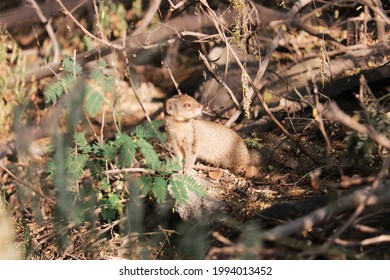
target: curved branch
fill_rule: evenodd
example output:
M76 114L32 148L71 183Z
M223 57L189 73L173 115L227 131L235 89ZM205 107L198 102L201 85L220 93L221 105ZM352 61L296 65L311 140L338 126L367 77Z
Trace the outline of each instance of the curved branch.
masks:
M309 214L286 224L281 225L265 232L263 238L270 241L275 241L293 234L305 231L311 230L314 226L327 221L331 218L340 213L364 203L368 206L376 205L390 202L390 180L385 180L379 184L378 188L372 194L372 185L346 196L331 204L314 211Z

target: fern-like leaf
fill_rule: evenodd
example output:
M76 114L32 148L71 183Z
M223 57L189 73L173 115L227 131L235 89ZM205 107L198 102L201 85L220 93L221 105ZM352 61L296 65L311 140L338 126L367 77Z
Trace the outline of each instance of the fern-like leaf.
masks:
M156 199L158 203L162 203L165 202L166 198L167 190L167 184L166 180L162 177L155 177L154 180L154 182L152 190Z
M51 103L49 102L55 103L60 95L61 95L63 91L63 87L61 81L58 81L48 86L44 92L45 97L46 99L46 103Z
M139 138L137 142L139 149L140 147L141 152L144 156L146 161L147 167L148 165L151 169L156 170L161 164L161 160L160 162L159 158L152 145L142 138Z
M96 92L91 93L87 98L85 104L86 109L88 113L90 113L92 117L95 117L102 106L104 102L104 98L103 95L96 91Z
M63 86L63 88L67 90L68 91L72 89L75 86L76 82L76 78L75 76L71 74L66 74L61 80L61 82Z
M118 210L122 208L122 204L121 204L119 196L116 194L112 193L108 195L109 203L110 201L110 207L111 205L114 209Z
M59 97L60 97L64 90L65 89L68 91L75 85L76 81L75 77L71 74L67 74L59 80L52 84L47 87L44 93L46 99L46 103L50 102L55 103Z
M109 76L105 77L101 84L101 86L104 92L106 93L112 91L114 84L114 78L112 76Z
M84 170L85 167L88 160L88 156L83 154L79 154L76 156L72 154L68 154L67 159L67 172L73 180L78 180L82 177Z
M106 68L108 65L106 61L104 59L100 58L99 58L97 62L99 67Z
M121 142L121 146L119 156L119 165L122 167L127 167L131 165L135 156L136 150L136 144L129 136L125 134L122 134L117 137L119 137L118 142Z
M122 206L120 202L120 199L117 194L111 193L109 195L108 193L108 198L104 198L100 200L101 212L102 218L110 223L115 220L117 212L122 210Z
M82 73L82 68L79 63L75 63L73 59L69 57L65 57L62 62L63 67L66 72L78 75Z
M92 149L85 137L86 130L83 131L74 133L74 142L82 153L87 154L91 152L92 150Z
M188 200L188 197L187 190L184 185L184 181L180 178L182 177L178 175L179 176L175 176L175 178L171 178L169 181L169 184L172 192L171 193L174 199L176 199L177 203L181 203L186 204Z
M118 153L120 147L115 146L112 142L109 143L101 145L101 148L103 152L104 157L108 160L112 161Z
M140 125L137 126L134 131L135 135L140 138L155 139L159 139L162 143L166 142L166 134L162 133L159 131L160 127L164 124L164 120L157 120L159 121L154 121L150 122Z
M101 68L97 68L93 70L89 76L93 81L95 83L98 85L100 85L104 79L105 77Z
M111 186L109 182L105 179L104 179L100 181L99 180L97 187L98 189L103 191L108 192L111 190Z
M193 177L186 175L180 175L179 178L180 179L184 181L184 185L187 189L189 191L194 193L199 197L203 197L206 193L204 187L198 183L196 181Z
M151 191L152 187L153 178L149 176L141 176L139 179L139 181L141 192L142 195L145 196Z
M176 173L182 170L183 169L183 165L179 158L177 157L173 157L175 158L169 158L163 163L161 165L157 171L162 174L166 175L170 175L174 173Z
M178 203L182 203L187 204L188 202L188 192L191 192L195 194L199 197L203 197L206 193L203 187L199 184L190 176L182 174L177 174L176 176L170 179L169 183L171 188L172 194L172 195L176 200Z

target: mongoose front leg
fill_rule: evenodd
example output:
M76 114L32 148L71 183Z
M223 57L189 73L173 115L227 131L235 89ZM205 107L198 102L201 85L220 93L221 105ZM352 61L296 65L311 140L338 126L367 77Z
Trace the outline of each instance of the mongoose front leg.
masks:
M191 174L191 172L195 163L196 159L196 155L195 154L191 152L192 153L187 153L185 157L184 164L184 174L188 174L187 175Z
M170 144L171 148L172 148L175 155L177 157L181 160L179 161L183 161L184 156L183 153L178 144L177 141L172 141Z
M184 174L191 174L191 172L196 160L196 149L194 141L191 141L193 137L188 137L190 138L186 138L184 142L183 140L183 149L185 154L184 157Z

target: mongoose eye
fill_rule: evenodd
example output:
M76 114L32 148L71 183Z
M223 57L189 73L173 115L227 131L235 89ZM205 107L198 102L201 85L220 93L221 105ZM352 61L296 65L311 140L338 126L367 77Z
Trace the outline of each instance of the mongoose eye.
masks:
M188 103L185 103L184 106L186 108L188 108L192 106Z

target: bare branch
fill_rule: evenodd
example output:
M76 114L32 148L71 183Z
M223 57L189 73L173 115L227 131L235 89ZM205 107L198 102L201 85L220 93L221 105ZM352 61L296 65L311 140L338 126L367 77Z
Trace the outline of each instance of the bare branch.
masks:
M338 201L314 211L311 213L286 224L281 225L265 232L263 237L267 240L275 241L295 233L311 230L314 226L327 221L331 218L340 213L349 209L354 208L359 205L366 202L368 206L381 204L382 203L388 203L390 200L390 194L389 187L390 181L387 180L380 183L377 190L375 190L373 194L371 185L350 195L340 199Z
M155 172L153 170L149 170L142 168L123 168L125 169L109 170L105 171L105 174L111 174L128 173L151 173Z
M38 195L42 198L48 201L51 205L55 205L55 203L52 199L48 198L45 194L43 194L41 190L35 189L29 184L24 182L20 179L7 168L0 162L0 167L14 179L18 182L23 186L32 191Z
M51 20L48 20L38 5L35 0L27 0L27 2L31 4L32 8L33 8L43 24L45 24L45 28L53 44L53 49L54 53L53 56L53 62L58 64L59 60L59 44L51 24Z
M212 68L209 62L205 56L199 50L199 55L202 60L203 60L204 64L209 71L213 76L216 81L221 85L223 86L226 91L227 91L235 105L237 109L240 109L240 105L233 92L232 91L224 81L220 79Z
M335 243L343 246L364 246L381 243L388 242L390 242L390 235L381 235L374 237L365 239L361 241L346 241L341 239L337 239L336 238Z
M362 134L368 135L369 137L382 146L390 150L390 140L385 137L377 132L373 127L364 125L357 122L351 117L345 113L338 107L336 103L332 102L329 106L329 112L326 113L326 117L332 120L341 122L343 124L353 129Z
M87 30L72 14L65 6L62 2L61 0L56 0L56 2L60 5L62 12L70 18L84 33L86 35L92 39L108 47L113 48L119 50L123 50L123 46L117 45L103 39L104 38L99 38L94 35Z
M361 3L368 6L369 8L382 18L383 21L388 25L390 25L390 19L386 14L383 9L379 4L381 3L376 1L360 0Z
M154 0L154 2L149 9L146 14L143 18L141 25L138 27L137 28L132 35L132 36L136 36L142 33L147 27L150 23L157 11L161 3L161 0Z

